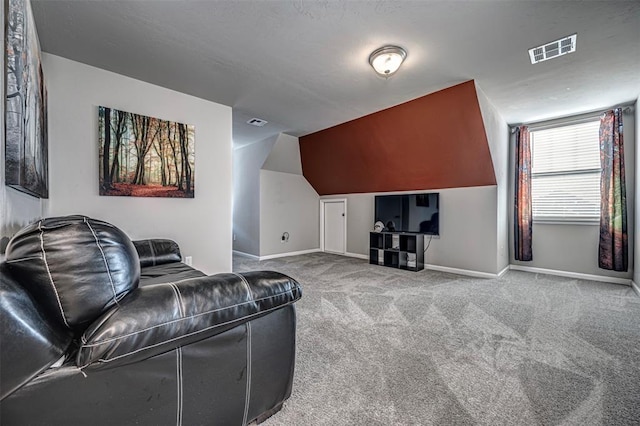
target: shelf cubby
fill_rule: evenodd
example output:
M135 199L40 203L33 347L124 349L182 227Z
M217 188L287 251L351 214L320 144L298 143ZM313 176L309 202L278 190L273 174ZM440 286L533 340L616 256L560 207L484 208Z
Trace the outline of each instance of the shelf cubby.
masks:
M424 269L424 238L423 234L418 234L391 232L370 232L370 248L369 263L373 264L414 271L418 271Z
M380 233L372 233L374 232L370 233L370 248L373 249L383 249L384 247L384 235Z

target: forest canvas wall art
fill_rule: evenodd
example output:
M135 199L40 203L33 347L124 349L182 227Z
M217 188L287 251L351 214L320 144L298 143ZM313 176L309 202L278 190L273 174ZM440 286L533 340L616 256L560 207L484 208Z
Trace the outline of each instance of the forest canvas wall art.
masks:
M194 198L195 156L195 131L194 126L100 106L99 111L99 195L116 196Z
M5 4L5 160L5 184L18 190L39 198L48 198L48 154L47 131L47 98L41 62L40 47L29 0L8 0Z

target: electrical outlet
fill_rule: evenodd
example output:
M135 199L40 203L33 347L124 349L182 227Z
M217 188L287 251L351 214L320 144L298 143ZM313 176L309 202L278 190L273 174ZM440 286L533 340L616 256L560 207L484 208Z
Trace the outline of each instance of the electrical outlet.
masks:
M192 256L185 256L184 261L184 263L188 266L192 266Z

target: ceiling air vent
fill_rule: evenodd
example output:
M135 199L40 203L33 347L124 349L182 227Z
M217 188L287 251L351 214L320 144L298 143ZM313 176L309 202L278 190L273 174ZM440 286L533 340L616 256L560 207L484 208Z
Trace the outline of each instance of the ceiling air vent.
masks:
M533 64L555 58L576 51L576 42L577 34L571 35L535 48L529 49L529 54L532 65Z
M261 127L268 123L267 121L262 119L257 118L253 118L249 120L248 119L247 124L248 124L259 127Z

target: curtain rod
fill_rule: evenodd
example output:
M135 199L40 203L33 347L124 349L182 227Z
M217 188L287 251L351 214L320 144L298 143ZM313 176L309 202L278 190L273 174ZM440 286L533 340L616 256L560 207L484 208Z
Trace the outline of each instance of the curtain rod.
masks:
M558 123L570 121L576 121L593 117L598 116L608 111L621 108L624 114L634 110L635 101L633 102L619 105L612 107L599 110L595 110L578 114L559 117L533 122L514 124L509 125L512 133L521 125L525 125L529 127L540 127L553 124L554 123Z

